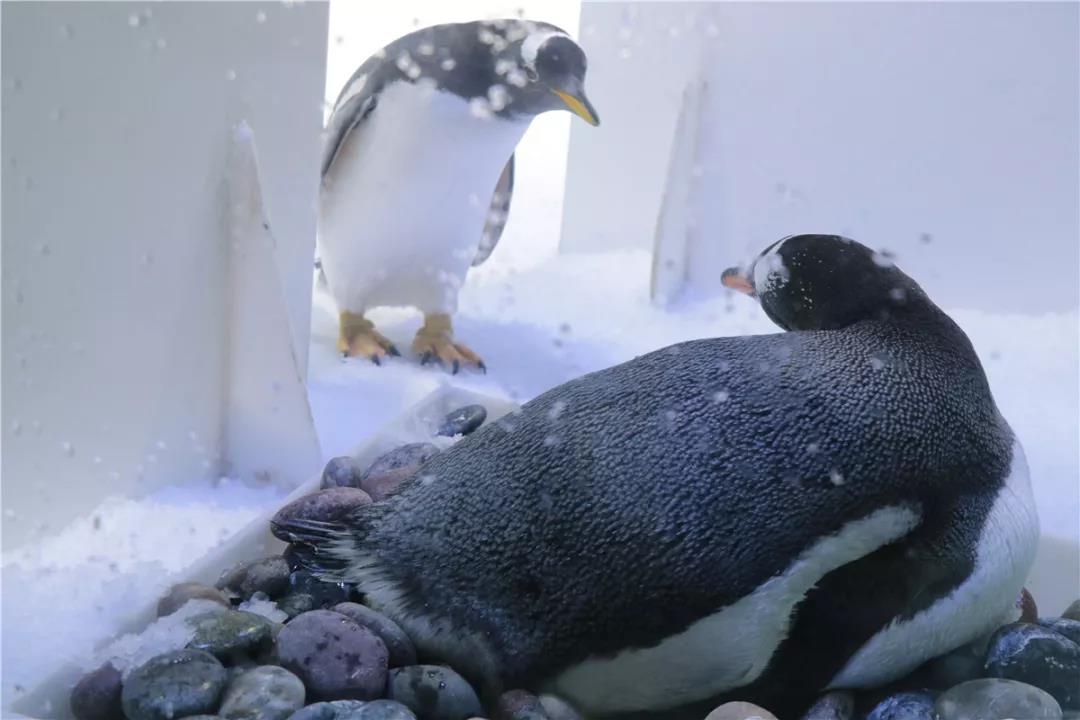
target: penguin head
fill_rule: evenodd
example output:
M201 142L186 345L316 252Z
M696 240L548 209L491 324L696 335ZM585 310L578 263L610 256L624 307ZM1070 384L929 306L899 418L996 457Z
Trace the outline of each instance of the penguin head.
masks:
M519 47L519 61L525 77L525 83L513 90L515 112L534 115L551 110L569 110L594 126L599 125L598 115L585 94L584 83L587 67L587 61L583 49L565 33L550 26L537 27L522 40Z
M786 237L767 247L748 266L729 268L722 273L722 283L727 287L755 297L771 320L786 330L824 330L841 328L863 320L885 320L925 306L929 301L920 287L897 267L888 256L847 238L834 235L805 234Z

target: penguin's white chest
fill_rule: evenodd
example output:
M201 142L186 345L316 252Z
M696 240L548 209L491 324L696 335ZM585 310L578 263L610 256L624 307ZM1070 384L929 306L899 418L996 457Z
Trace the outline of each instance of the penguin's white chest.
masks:
M453 312L459 290L480 242L493 191L502 171L529 122L474 114L465 98L437 90L432 84L395 82L381 92L373 113L348 135L324 181L320 196L318 246L330 290L341 309L357 312L380 305L411 305L427 312Z

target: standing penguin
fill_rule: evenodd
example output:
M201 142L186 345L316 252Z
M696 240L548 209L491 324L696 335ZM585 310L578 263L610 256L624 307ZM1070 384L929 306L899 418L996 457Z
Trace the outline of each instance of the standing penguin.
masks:
M596 126L599 119L584 93L585 52L565 33L553 25L514 19L437 25L402 36L362 64L342 90L328 124L323 155L319 208L318 251L322 271L340 312L339 349L348 356L368 357L377 364L383 356L399 352L363 315L369 308L387 305L418 307L426 318L412 346L423 362L436 360L456 370L466 362L485 368L481 357L453 338L451 320L470 263L479 264L489 255L501 235L513 187L513 151L535 115L546 111L566 108Z
M781 718L796 717L820 689L879 686L1015 617L1014 603L1033 559L1038 529L1022 448L996 407L978 358L964 332L902 271L864 246L837 236L799 235L772 244L746 271L726 270L723 283L752 295L785 333L684 342L558 386L436 456L385 502L365 507L346 524L280 523L313 568L326 578L356 582L372 604L400 622L424 651L445 658L489 692L513 686L552 691L592 716L701 716L722 699L741 699L767 706Z

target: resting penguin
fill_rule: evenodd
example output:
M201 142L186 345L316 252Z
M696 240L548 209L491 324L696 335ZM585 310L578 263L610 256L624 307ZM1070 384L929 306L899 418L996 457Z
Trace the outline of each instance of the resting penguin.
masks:
M456 370L467 362L485 368L480 356L453 338L451 320L470 263L479 264L491 253L501 234L513 189L513 150L537 113L566 108L596 126L597 114L584 94L585 54L574 41L554 25L514 19L439 25L406 34L363 63L342 90L328 123L322 162L317 246L322 273L340 312L339 349L347 355L367 357L378 364L383 356L399 354L390 341L379 333L363 314L378 305L419 307L426 319L412 346L423 362L434 359Z
M344 525L299 522L285 529L324 578L356 582L372 604L402 623L423 651L444 658L490 693L513 686L553 692L591 716L700 717L719 701L742 698L767 707L782 718L794 717L824 688L863 688L885 683L1017 616L1014 603L1033 559L1038 530L1023 451L995 404L977 355L963 331L899 268L861 244L836 236L802 235L779 240L745 269L724 272L724 283L754 296L785 333L686 341L558 386L436 456L385 502L367 506Z

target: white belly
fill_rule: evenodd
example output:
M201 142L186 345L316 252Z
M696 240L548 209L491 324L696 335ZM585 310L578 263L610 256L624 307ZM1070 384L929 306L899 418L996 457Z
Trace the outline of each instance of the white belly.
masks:
M890 506L844 526L838 533L818 541L798 557L786 571L764 583L751 594L651 648L631 650L610 658L590 659L565 671L552 682L551 690L580 706L587 713L608 713L670 708L718 694L753 681L765 670L774 651L786 637L793 608L818 581L828 573L906 535L920 520L916 510Z
M906 674L924 662L985 634L1018 617L1015 603L1032 564L1038 540L1039 526L1023 449L1017 441L1014 445L1010 473L993 506L980 535L974 571L957 589L907 621L892 624L879 632L863 645L830 683L830 687L869 687L882 684Z
M528 126L528 122L475 116L463 98L436 90L433 85L396 82L381 92L373 114L348 136L320 192L318 251L330 290L341 309L358 312L380 305L411 305L427 312L454 312L457 294L479 245L493 190L509 157Z

